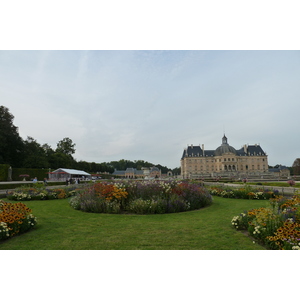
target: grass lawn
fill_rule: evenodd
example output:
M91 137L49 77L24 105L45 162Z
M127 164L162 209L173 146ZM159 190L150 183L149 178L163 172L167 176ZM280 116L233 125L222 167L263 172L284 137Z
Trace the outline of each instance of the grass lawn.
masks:
M231 227L231 218L243 211L268 205L268 200L244 200L215 197L212 205L201 210L180 213L159 215L122 215L87 213L75 210L69 206L68 199L60 200L36 201L25 201L26 205L31 208L38 221L36 228L22 235L0 242L0 250L111 250L184 250L263 250L262 246L253 243L251 239Z

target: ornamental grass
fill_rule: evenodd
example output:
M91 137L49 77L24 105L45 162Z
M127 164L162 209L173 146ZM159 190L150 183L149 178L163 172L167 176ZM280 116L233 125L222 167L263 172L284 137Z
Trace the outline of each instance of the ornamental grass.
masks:
M89 186L77 193L77 195L70 200L70 205L76 209L88 212L111 213L126 213L149 214L155 214L181 212L185 211L198 209L212 204L212 198L208 191L199 184L191 182L161 181L121 181L119 182L99 182Z
M35 226L37 219L33 215L31 210L25 204L21 203L8 203L0 200L0 240L6 239L19 234L23 233L29 230Z
M269 200L269 207L264 207L247 211L237 216L233 217L231 223L234 228L238 230L247 230L250 235L251 236L260 243L264 245L269 249L292 250L300 250L300 194L296 194L289 198L278 196Z

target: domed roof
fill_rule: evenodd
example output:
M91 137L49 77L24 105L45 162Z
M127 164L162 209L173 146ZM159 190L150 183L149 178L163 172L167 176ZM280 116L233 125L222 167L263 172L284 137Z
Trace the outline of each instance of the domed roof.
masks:
M226 153L232 153L236 155L237 153L234 147L230 146L227 142L227 138L224 134L224 137L222 139L222 145L218 147L215 151L215 156L221 156Z

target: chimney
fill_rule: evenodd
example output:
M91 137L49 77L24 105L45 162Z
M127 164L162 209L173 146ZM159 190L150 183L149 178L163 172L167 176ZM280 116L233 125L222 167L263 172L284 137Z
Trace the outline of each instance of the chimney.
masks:
M204 155L205 157L204 150L204 144L202 144L203 157Z
M244 148L244 152L247 153L247 145L245 143Z

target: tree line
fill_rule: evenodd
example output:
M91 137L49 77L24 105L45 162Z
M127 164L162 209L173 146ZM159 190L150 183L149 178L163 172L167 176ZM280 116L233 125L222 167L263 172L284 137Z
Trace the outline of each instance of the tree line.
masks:
M14 117L6 107L0 105L0 164L8 164L13 167L18 168L48 168L52 169L65 168L79 169L91 173L105 173L103 172L113 173L115 169L120 170L125 170L128 168L133 168L140 169L143 167L153 167L152 163L141 160L137 160L133 161L122 159L118 161L104 162L100 163L81 161L83 160L77 161L73 156L76 144L69 138L67 137L59 141L55 149L46 143L42 145L36 141L33 137L28 136L26 140L22 139L19 134L18 129L13 123ZM167 173L170 169L166 166L156 165L163 173ZM173 173L180 174L180 168L172 169Z

